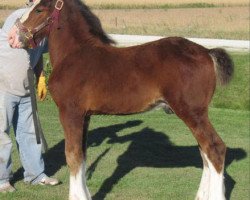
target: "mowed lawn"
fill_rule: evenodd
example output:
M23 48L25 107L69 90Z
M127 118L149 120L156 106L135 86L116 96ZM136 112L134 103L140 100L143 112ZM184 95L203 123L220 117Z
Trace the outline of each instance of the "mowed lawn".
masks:
M202 173L202 164L198 149L196 142L187 127L174 115L166 115L162 110L148 112L144 114L120 117L116 116L94 116L91 121L89 135L87 184L95 200L107 199L112 200L161 200L170 199L174 200L187 199L194 199ZM0 195L0 199L9 200L17 199L20 200L31 200L35 199L52 200L67 200L69 181L69 171L66 166L64 152L64 143L62 131L58 118L57 110L53 102L47 101L44 103L39 104L39 112L43 127L50 149L45 155L47 173L60 179L62 184L54 187L36 186L27 185L22 182L21 168L17 156L17 150L13 149L14 171L14 182L18 192L11 194ZM245 111L225 109L210 108L210 117L215 127L227 145L228 147L225 178L226 178L227 195L234 199L249 200L249 112Z
M196 141L184 123L174 115L167 115L161 110L154 110L147 113L127 116L93 116L90 125L88 144L87 173L87 183L92 194L93 200L164 200L169 199L173 200L194 199L198 188L202 172L202 163ZM250 178L249 171L249 89L249 54L232 54L236 66L235 76L231 84L225 88L218 88L210 111L210 117L214 126L228 147L225 170L226 190L226 197L235 200L249 200L249 182ZM33 186L24 184L22 180L22 169L18 158L16 146L13 150L14 172L14 184L18 192L11 194L0 194L0 200L31 200L35 199L52 200L67 200L69 184L69 171L66 165L64 153L64 140L62 128L59 122L57 108L51 99L47 97L47 101L38 103L40 119L49 145L49 151L44 155L46 163L46 171L48 175L56 177L62 181L61 185L55 187Z

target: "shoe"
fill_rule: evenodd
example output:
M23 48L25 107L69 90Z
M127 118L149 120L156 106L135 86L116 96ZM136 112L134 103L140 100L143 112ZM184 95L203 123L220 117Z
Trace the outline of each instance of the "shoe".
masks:
M4 193L11 192L17 191L16 190L9 182L5 182L7 183L0 184L0 193Z
M59 183L59 181L55 178L51 178L47 176L45 176L37 183L40 185L51 185L52 186L60 184Z

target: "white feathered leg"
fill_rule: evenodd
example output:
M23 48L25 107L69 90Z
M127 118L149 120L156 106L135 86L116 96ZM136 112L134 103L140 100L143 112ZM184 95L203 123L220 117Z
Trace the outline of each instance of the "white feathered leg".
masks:
M200 148L200 152L203 162L203 171L201 180L199 188L195 199L198 200L208 200L209 198L209 191L210 175L210 171L208 165L208 163L205 157L205 155L201 150Z
M221 173L218 173L215 168L211 162L208 158L207 155L200 150L203 161L203 172L200 185L195 199L198 200L225 200L225 189L224 184L223 169Z
M85 169L85 162L84 160L78 172L75 176L70 175L70 187L69 196L69 200L91 200L91 196L86 184Z

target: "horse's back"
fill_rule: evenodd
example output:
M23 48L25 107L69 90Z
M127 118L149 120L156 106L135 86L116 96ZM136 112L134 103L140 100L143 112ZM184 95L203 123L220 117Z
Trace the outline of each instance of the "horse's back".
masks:
M129 48L130 53L131 51L130 59L133 59L133 67L130 71L137 71L149 80L154 82L161 89L175 90L181 91L188 87L188 86L198 90L197 85L202 85L204 81L204 86L211 82L210 86L213 88L215 85L216 81L213 61L208 52L208 49L202 46L184 38L178 37L167 37L160 40ZM125 53L128 49L124 49Z

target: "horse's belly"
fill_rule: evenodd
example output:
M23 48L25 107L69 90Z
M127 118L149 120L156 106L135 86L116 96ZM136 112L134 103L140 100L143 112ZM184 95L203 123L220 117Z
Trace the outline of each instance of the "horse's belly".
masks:
M103 100L101 104L97 105L95 109L97 113L110 114L131 114L143 112L150 110L160 105L162 106L166 106L166 102L161 99L162 98L157 97L153 98L133 97L127 98L129 97L124 97L120 97Z

